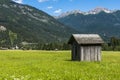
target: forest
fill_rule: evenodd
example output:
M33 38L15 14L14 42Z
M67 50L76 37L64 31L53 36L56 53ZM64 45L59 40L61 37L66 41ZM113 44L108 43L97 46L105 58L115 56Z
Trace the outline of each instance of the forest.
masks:
M25 41L21 41L18 39L19 37L20 36L15 33L11 31L3 31L5 32L0 32L1 36L0 34L0 49L6 48L9 49L15 49L17 45L18 48L16 49L31 50L69 50L71 49L71 45L68 44L66 40L66 42L55 42L55 41L51 43L52 42L44 43L39 42L37 43L29 42ZM111 37L109 40L104 42L104 44L102 44L102 50L107 51L120 51L120 38L115 37Z

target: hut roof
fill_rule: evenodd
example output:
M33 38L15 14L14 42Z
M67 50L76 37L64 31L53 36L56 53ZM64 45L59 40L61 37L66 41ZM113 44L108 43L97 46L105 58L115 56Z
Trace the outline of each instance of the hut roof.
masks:
M73 34L68 42L68 44L72 44L73 42L74 41L75 41L79 44L100 44L104 43L104 42L101 37L97 34Z

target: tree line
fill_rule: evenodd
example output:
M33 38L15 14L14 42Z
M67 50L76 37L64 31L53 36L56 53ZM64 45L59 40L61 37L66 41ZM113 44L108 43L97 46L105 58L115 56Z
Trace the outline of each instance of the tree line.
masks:
M105 43L102 45L102 49L106 51L120 51L120 38L112 37L111 37L109 41L110 42Z
M66 43L42 43L44 44L40 43L36 43L38 44L31 44L21 45L21 49L26 50L32 49L33 50L70 50L71 48L71 46Z
M71 45L67 44L67 42L65 43L50 43L40 44L42 43L28 45L24 46L24 49L30 49L43 50L70 50L71 49ZM106 41L103 45L102 43L102 50L107 51L120 51L120 38L112 37L111 37L107 43Z
M30 49L35 50L70 50L71 49L71 45L68 45L66 41L66 43L60 43L56 42L52 43L36 43L22 42L18 41L17 37L19 36L15 33L11 31L7 31L9 32L0 32L0 34L3 34L1 35L0 36L0 47L5 47L9 49L12 49L14 47L15 49L16 45L19 49L28 50ZM103 45L102 43L102 50L109 51L120 51L120 38L115 37L111 37L107 43L106 41ZM7 34L9 35L6 35Z
M60 43L56 42L52 43L32 43L23 41L23 42L18 40L18 36L17 33L15 33L9 30L10 31L0 31L0 49L6 48L7 49L17 49L15 48L20 49L27 50L31 49L34 50L69 50L70 49L70 45L69 45L66 43Z

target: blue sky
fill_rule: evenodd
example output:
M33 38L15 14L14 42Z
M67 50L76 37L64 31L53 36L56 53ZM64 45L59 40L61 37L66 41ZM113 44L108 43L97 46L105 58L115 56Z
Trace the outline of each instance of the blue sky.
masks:
M74 10L88 11L97 7L102 7L107 8L112 10L117 9L119 9L120 11L120 0L13 0L19 3L24 4L30 5L39 9L53 16L55 16L59 15L64 12Z

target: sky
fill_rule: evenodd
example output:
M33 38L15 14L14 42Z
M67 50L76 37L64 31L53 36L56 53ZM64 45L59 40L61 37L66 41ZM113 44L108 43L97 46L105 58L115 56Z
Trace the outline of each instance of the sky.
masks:
M26 4L37 8L38 9L43 11L49 14L49 15L56 16L60 15L60 14L68 11L77 10L84 11L84 12L94 9L98 7L107 8L111 10L120 10L120 0L12 0L14 1L21 4Z

